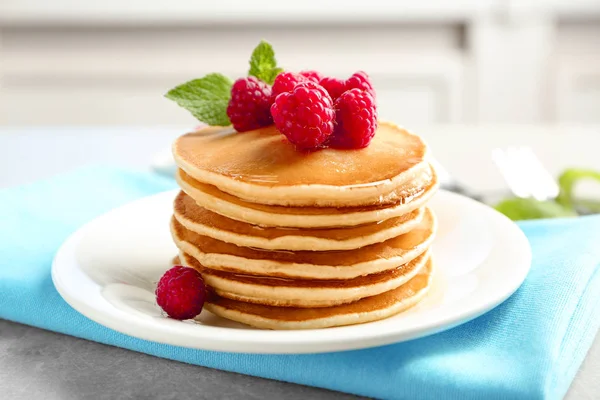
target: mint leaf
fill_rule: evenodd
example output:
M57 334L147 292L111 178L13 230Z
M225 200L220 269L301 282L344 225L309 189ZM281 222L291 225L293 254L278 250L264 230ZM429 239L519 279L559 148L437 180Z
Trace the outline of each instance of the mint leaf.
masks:
M165 97L176 102L180 106L186 109L196 118L200 121L212 126L227 126L231 124L226 112L231 93L232 81L227 77L221 74L215 73L211 73L202 78L189 81L170 90Z
M576 216L577 215L570 207L566 207L554 201L541 201L530 198L511 198L502 201L496 205L495 209L508 217L512 220L523 220L549 218L568 217Z
M271 45L263 39L253 51L250 61L250 68L248 74L249 76L253 76L269 84L273 84L276 76L283 71L282 69L277 67L274 51Z

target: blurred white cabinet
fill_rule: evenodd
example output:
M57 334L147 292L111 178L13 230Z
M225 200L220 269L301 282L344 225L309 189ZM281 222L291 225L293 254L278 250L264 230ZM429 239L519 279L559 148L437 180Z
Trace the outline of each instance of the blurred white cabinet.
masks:
M559 25L557 32L557 43L555 56L556 64L556 79L554 83L553 90L555 117L558 122L570 123L574 122L591 123L600 123L600 23L596 24L584 23L580 24L564 23Z
M461 121L464 60L464 55L460 45L460 29L454 25L404 27L398 26L333 27L323 26L270 27L247 25L228 27L175 28L171 27L53 28L6 28L2 30L2 55L0 93L0 124L165 124L191 121L186 114L161 96L171 87L214 70L233 77L243 76L247 71L250 52L261 38L268 38L273 44L284 67L294 70L314 68L328 74L345 78L360 68L370 73L378 91L382 117L410 122L454 122Z
M454 122L600 122L600 93L600 11L599 2L563 1L456 0L388 1L372 0L366 9L364 1L327 2L308 0L301 3L231 0L216 2L145 0L89 2L55 0L49 8L44 0L1 0L0 5L0 125L132 125L193 124L195 119L161 96L172 86L215 70L234 77L245 75L249 52L262 37L272 42L283 67L294 70L313 68L344 78L360 68L370 73L377 90L380 116L406 125Z

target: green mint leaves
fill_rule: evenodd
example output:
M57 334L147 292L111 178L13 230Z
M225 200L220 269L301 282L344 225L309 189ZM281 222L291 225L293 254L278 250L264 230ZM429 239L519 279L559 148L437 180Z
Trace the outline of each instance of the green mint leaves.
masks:
M263 39L253 51L250 61L250 69L248 73L249 76L254 76L270 85L274 82L276 76L283 71L282 69L277 67L274 51L271 45Z
M215 73L211 73L202 78L189 81L170 90L165 96L174 101L180 106L188 110L200 121L212 126L229 126L230 122L228 117L226 111L230 97L232 82L229 78L221 74Z
M187 110L200 121L212 126L227 126L231 124L227 114L227 108L231 95L232 81L227 77L218 73L211 73L202 78L189 81L170 90L165 96ZM273 47L263 39L253 51L250 61L250 69L248 75L253 76L271 85L276 77L283 69L277 67Z

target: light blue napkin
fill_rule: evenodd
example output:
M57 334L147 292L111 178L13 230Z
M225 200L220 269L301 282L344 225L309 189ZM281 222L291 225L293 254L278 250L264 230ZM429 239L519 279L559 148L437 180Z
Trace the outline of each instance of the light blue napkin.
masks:
M193 350L139 340L102 327L76 312L61 299L53 286L50 276L50 265L55 252L66 237L82 224L103 212L134 199L175 187L174 181L154 175L102 168L90 168L42 182L0 191L0 317L6 319L162 357L220 369L380 398L413 399L558 399L564 396L600 325L600 217L530 222L521 224L533 247L533 267L525 283L512 297L491 312L471 322L451 330L422 339L373 349L314 355L246 355Z

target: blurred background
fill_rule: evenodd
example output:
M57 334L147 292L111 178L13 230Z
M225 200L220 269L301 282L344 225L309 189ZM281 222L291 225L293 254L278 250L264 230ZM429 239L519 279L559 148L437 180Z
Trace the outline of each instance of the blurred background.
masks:
M273 44L279 63L291 70L308 68L344 78L360 68L368 72L376 85L381 116L408 126L453 123L587 124L600 122L600 0L495 0L343 1L306 0L293 2L257 0L252 1L128 0L79 1L75 0L0 0L0 126L146 126L195 124L192 116L161 96L174 85L216 70L235 78L246 73L249 54L262 37Z
M262 38L273 44L279 64L289 70L315 69L343 79L360 69L367 71L376 87L380 117L407 127L424 136L440 164L439 177L444 187L489 203L514 219L559 217L600 211L600 0L105 0L0 0L0 190L33 182L92 164L156 171L172 178L175 167L169 150L174 138L199 124L188 112L162 96L172 87L211 72L220 72L235 78L247 75L250 53ZM600 398L600 339L597 340L567 399ZM537 155L543 168L529 159L502 170L493 159L493 152L517 146ZM39 376L38 366L21 371L29 389ZM46 210L43 198L25 205L19 217L28 219L27 209ZM78 384L69 377L70 388L92 387L88 378ZM110 187L97 188L98 207ZM31 351L21 348L10 352L30 357ZM14 205L10 192L8 212L21 212ZM512 171L513 183L507 185L506 171ZM531 193L542 190L544 203ZM53 209L49 208L47 221L54 221ZM44 390L49 382L45 376L40 387ZM22 337L20 329L8 335ZM69 226L57 220L60 230Z
M185 109L162 97L172 87L211 72L220 72L235 78L247 75L250 52L262 38L273 44L279 64L289 70L315 69L343 79L360 69L368 72L377 90L379 114L424 136L446 173L440 174L443 185L492 203L511 194L529 198L507 181L507 166L500 167L492 155L493 150L519 146L536 155L552 178L562 177L561 192L576 176L595 181L577 191L595 199L600 213L600 92L600 0L349 0L253 1L149 0L0 0L0 187L23 184L89 164L108 164L156 170L171 176L175 168L169 149L174 138L199 124ZM541 180L522 172L530 170L531 159L511 168L519 186L533 191ZM541 197L553 199L557 194L556 184L551 195ZM587 171L570 171L573 166Z

